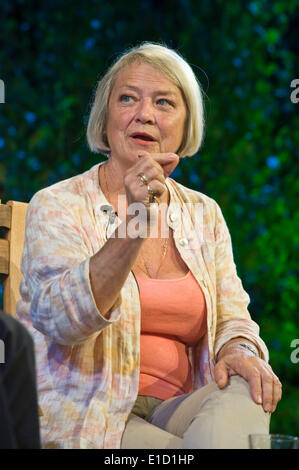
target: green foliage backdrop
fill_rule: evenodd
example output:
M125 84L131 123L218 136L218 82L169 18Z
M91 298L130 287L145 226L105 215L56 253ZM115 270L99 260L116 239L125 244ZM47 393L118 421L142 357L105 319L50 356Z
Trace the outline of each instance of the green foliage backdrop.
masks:
M98 79L121 51L142 41L162 42L178 50L191 64L205 91L206 133L203 146L196 156L184 159L172 175L177 180L214 198L220 204L230 229L238 272L251 299L250 313L261 329L260 333L270 350L270 363L284 385L284 396L272 418L271 432L299 434L298 388L299 364L291 361L291 341L299 337L298 324L298 232L299 212L297 204L299 184L298 171L298 106L290 100L291 81L298 77L298 46L296 24L299 18L297 0L228 1L148 0L138 1L62 0L40 1L2 0L0 7L1 28L0 51L0 78L5 82L5 104L0 104L0 198L5 202L10 199L28 201L37 190L86 170L104 157L93 154L87 149L85 133L92 95Z

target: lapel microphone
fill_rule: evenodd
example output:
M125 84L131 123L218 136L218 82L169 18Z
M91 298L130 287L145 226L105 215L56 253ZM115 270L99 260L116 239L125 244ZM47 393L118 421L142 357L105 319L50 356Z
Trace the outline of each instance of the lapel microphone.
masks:
M116 216L118 215L116 211L113 211L113 207L109 205L102 205L100 208L101 211L105 213L109 212L108 213L109 215L109 219L108 223L110 224L114 223Z

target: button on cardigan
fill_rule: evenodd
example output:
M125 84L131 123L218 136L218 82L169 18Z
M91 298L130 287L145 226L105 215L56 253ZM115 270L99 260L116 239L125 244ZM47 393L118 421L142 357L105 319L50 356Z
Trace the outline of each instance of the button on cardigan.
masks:
M140 352L140 303L138 287L134 274L130 272L108 319L102 316L95 303L89 279L89 260L104 245L121 221L118 217L109 221L109 213L101 207L108 204L98 182L98 163L85 173L57 183L36 193L30 202L28 209L22 267L21 298L17 306L17 318L26 325L34 339L35 346L39 404L43 414L40 418L42 444L44 448L119 448L126 421L137 397L139 380ZM268 350L259 335L259 326L251 319L248 309L249 299L236 272L229 231L218 204L209 197L167 178L166 183L170 193L167 222L173 230L176 247L202 289L207 307L207 332L198 344L187 350L192 369L192 382L194 390L212 381L216 354L224 344L232 338L241 336L254 342L259 350L261 357L268 361Z

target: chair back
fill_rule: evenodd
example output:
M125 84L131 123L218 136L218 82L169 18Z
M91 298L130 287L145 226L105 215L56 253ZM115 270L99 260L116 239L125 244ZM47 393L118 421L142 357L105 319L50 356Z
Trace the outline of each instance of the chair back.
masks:
M3 287L3 310L8 314L15 315L16 311L16 304L20 296L19 288L22 276L21 269L21 261L24 244L25 228L26 215L28 204L23 202L9 201L5 204L0 203L0 227L4 228L3 238L0 238L0 273L4 276Z

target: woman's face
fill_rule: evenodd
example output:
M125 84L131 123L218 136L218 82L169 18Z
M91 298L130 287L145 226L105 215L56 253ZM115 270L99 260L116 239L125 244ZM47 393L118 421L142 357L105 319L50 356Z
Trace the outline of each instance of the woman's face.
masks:
M180 90L176 85L157 69L145 63L134 63L120 72L113 87L108 106L107 135L112 157L118 159L122 165L127 167L134 163L141 152L158 153L166 153L171 152L176 153L180 146L182 141L187 113L185 104Z

